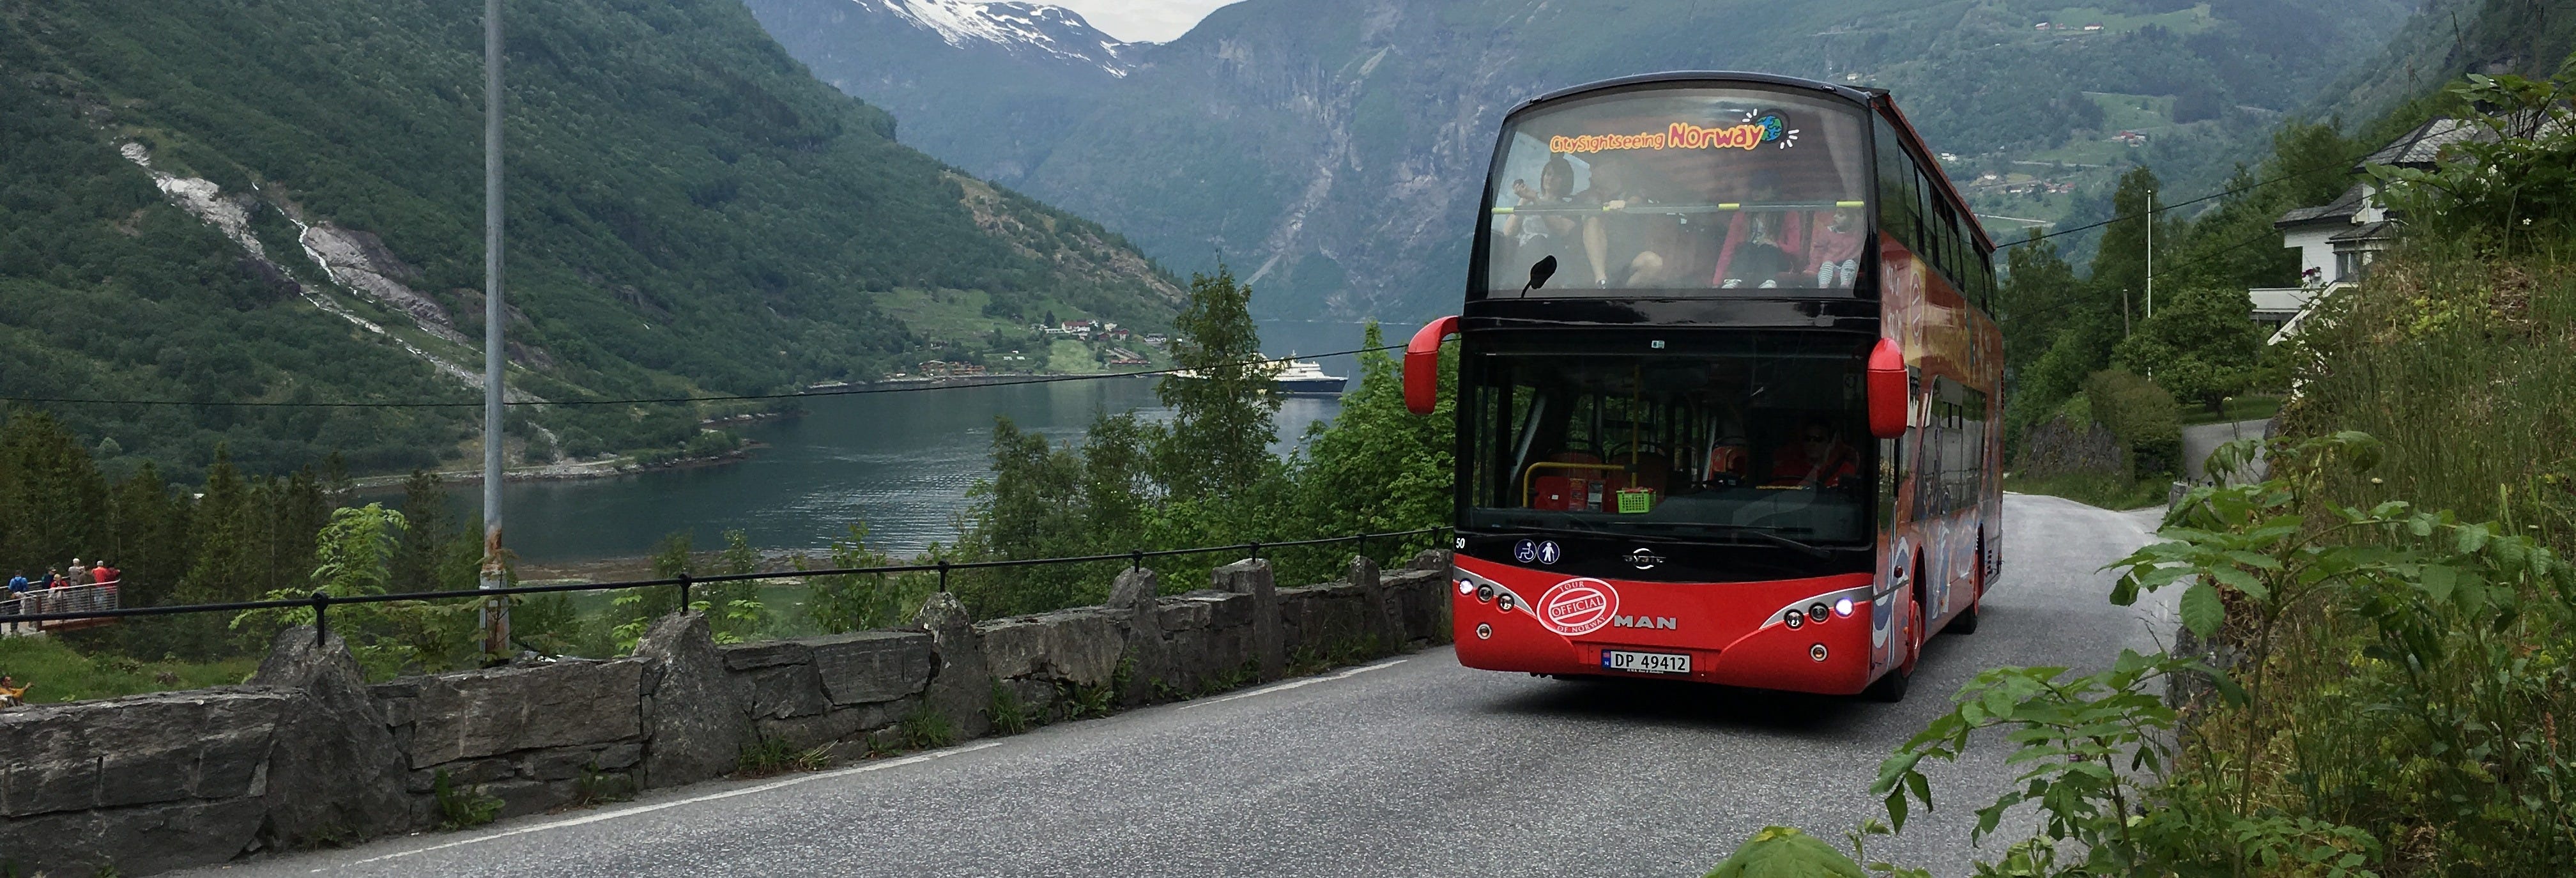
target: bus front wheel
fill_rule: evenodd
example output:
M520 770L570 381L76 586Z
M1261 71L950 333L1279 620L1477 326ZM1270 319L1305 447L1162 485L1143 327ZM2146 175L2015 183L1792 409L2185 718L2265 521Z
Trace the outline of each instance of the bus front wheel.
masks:
M1924 620L1921 600L1910 601L1910 620L1906 632L1907 655L1905 659L1874 682L1865 690L1864 695L1871 700L1886 703L1894 703L1902 700L1910 687L1910 678L1919 656Z

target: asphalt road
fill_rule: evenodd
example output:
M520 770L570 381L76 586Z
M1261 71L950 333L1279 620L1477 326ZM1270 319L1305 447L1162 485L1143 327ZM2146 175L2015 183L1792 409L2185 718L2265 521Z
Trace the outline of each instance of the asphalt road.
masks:
M467 833L417 835L345 849L258 859L196 874L404 876L1034 875L1101 876L1697 876L1764 824L1791 824L1834 840L1879 809L1866 790L1880 760L1946 704L1948 694L1982 668L2021 664L2105 665L2124 646L2149 648L2172 627L2167 609L2111 607L2100 565L2146 541L2151 515L2103 511L2053 497L2008 497L2006 575L1991 592L1982 633L1934 640L1908 701L1892 705L1661 684L1566 682L1462 669L1444 648L1283 684L815 774L685 787L602 809L512 820ZM1873 853L1950 876L1968 871L1973 811L2007 783L2000 744L1972 751L1969 763L1932 768L1937 809Z

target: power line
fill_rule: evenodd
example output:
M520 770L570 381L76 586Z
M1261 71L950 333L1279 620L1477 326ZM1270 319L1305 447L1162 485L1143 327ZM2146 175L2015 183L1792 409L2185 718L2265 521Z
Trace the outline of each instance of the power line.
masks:
M2148 211L2121 215L2090 224L2060 230L2037 236L2007 241L1998 245L1997 249L2040 241L2102 227L2119 222L2162 213L2190 205L2241 193L2327 170L2349 168L2351 164L2379 151L2373 148L2343 161L2318 166L2183 201L2171 203Z
M972 387L1001 387L1092 380L1167 375L1191 370L1184 367L1145 371L1028 377L1020 380L983 382L970 384L932 384L897 387L863 387L787 393L547 401L521 400L504 403L513 406L592 406L751 401L933 391ZM0 401L33 403L246 408L462 408L483 406L485 402L367 402L215 401L152 400L0 395ZM1313 359L1401 349L1403 345L1379 346L1301 356ZM1237 361L1213 367L1217 369L1285 363L1299 356Z

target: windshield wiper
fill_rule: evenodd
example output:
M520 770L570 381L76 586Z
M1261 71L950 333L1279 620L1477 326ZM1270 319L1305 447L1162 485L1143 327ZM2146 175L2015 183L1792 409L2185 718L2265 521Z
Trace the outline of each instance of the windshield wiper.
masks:
M1734 533L1743 534L1820 559L1831 557L1830 553L1823 548L1782 535L1781 528L1757 525L1713 523L1635 522L1640 526L1677 530L1694 527L1719 529Z
M1777 528L1753 525L1710 523L1689 523L1622 521L1620 525L1633 528L1677 531L1695 528L1708 528L1743 534L1820 559L1832 557L1829 550L1779 534ZM1511 524L1496 525L1495 530L1574 536L1618 536L1613 530L1596 527L1588 528ZM1582 523L1570 520L1569 525Z

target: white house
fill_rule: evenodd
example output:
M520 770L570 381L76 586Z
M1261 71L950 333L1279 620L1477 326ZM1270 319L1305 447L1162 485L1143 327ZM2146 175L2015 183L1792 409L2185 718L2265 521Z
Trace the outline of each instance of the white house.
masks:
M2364 182L2354 184L2328 205L2293 209L2274 222L2283 235L2283 247L2301 251L2301 286L2290 288L2249 289L2253 320L2274 330L2266 343L2277 343L2295 335L2311 303L2320 295L2358 283L2373 262L2395 244L2403 225L2378 201L2376 188ZM2352 170L2357 174L2370 164L2432 169L2443 147L2486 134L2483 130L2456 119L2435 118L2361 160Z

